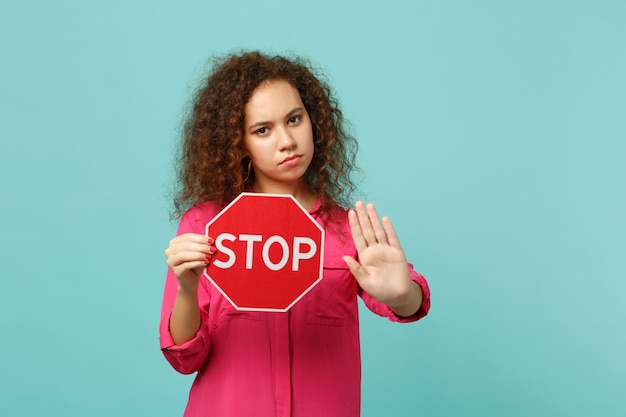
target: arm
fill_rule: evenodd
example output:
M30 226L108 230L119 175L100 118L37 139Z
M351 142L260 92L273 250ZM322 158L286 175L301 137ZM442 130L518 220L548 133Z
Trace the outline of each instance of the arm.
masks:
M407 262L406 258L395 231L389 219L385 216L381 221L372 203L367 205L368 215L362 202L357 201L356 210L350 210L348 214L351 231L360 262L349 256L343 258L357 281L361 289L373 299L388 306L395 315L401 318L415 316L421 317L426 314L429 304L429 294L424 294L424 287L427 291L426 280L420 275L415 273Z
M203 207L202 209L192 208L181 220L176 238L172 239L166 253L169 268L167 274L162 306L160 328L160 344L162 352L170 364L179 372L187 374L197 371L205 361L210 347L208 324L209 320L210 292L201 276L207 256L211 251L207 237L200 234L206 222L206 216L213 214L211 208Z
M199 282L202 272L215 250L208 242L206 236L198 234L188 233L180 235L173 239L165 252L167 263L177 280L177 291L169 323L170 332L176 345L180 345L194 338L201 324L201 317L198 299L198 292Z

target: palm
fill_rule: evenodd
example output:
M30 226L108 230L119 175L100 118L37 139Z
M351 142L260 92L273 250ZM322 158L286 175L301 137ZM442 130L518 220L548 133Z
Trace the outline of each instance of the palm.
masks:
M365 213L365 208L361 202L357 202L356 211L350 210L349 219L353 238L358 254L359 262L349 257L344 258L362 289L379 301L389 305L393 304L400 294L404 294L411 283L407 261L396 234L388 218L384 217L382 224L373 205L368 205L369 214Z

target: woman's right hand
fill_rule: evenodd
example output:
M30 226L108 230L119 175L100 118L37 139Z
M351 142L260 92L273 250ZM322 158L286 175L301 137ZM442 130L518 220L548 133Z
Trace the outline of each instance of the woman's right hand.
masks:
M204 235L200 234L187 233L178 236L171 240L169 246L165 251L165 255L167 259L167 264L174 273L178 280L179 286L186 290L190 290L197 289L198 283L203 270L210 261L212 256L216 251L212 239Z

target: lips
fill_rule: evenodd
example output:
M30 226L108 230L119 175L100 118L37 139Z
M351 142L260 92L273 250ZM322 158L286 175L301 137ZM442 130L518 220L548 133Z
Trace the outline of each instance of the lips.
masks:
M303 155L291 155L283 160L280 164L280 165L284 164L289 165L296 163L302 156Z

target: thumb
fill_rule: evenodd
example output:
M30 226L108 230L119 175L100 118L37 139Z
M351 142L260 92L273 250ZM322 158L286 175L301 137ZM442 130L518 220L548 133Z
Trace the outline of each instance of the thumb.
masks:
M347 255L342 257L342 258L349 268L352 274L359 283L360 283L361 279L366 275L366 273L364 269L355 259Z

